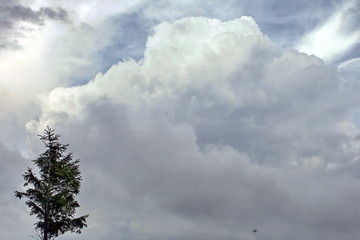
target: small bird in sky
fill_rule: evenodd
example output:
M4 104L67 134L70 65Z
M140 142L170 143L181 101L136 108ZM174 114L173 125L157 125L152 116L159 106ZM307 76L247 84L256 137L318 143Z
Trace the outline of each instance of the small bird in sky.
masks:
M253 233L255 233L259 230L255 229L254 228Z

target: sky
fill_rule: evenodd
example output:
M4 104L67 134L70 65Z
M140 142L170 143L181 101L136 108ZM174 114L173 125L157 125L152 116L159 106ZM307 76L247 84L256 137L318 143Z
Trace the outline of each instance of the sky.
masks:
M227 0L182 0L86 0L60 1L44 0L1 0L0 5L0 212L0 239L14 240L31 238L35 218L30 216L24 202L15 198L14 191L23 189L22 175L44 148L38 137L47 125L54 128L80 163L83 181L78 200L80 204L78 215L89 213L88 226L81 234L64 234L58 240L119 240L352 240L360 238L360 29L360 0Z

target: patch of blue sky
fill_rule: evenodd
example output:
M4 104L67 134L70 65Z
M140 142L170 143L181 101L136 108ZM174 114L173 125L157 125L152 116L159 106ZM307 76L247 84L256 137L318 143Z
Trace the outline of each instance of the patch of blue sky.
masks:
M111 36L110 44L109 44L98 53L98 56L101 60L101 72L105 72L114 64L125 59L131 58L137 61L143 58L146 44L147 38L152 31L152 29L155 24L143 18L143 16L138 12L135 13L127 14L112 17L109 21L111 22L113 32Z

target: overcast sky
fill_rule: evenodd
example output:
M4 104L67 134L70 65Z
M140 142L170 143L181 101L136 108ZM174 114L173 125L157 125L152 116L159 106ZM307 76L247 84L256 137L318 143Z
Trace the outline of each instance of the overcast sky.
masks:
M81 205L78 214L90 213L87 227L81 235L65 234L59 240L285 240L360 240L360 26L360 0L210 0L75 0L71 1L33 0L2 0L0 7L0 240L31 239L34 220L23 202L14 197L14 191L22 189L24 171L44 149L37 136L48 124L62 135L61 139L81 162L83 180L79 201Z

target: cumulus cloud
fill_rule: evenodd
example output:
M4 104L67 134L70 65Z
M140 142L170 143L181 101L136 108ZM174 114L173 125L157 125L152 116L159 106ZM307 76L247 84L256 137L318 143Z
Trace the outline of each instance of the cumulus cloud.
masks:
M303 36L328 19L330 15L339 8L339 0L328 0L325 2L321 0L315 0L311 1L299 0L290 1L284 0L264 0L242 1L229 0L225 2L216 0L210 2L202 0L190 1L176 1L162 0L154 1L150 0L144 2L141 12L147 19L159 22L167 21L171 22L184 17L197 16L205 16L211 18L217 18L224 21L233 19L243 15L249 15L256 19L264 34L268 36L278 45L284 48L293 48L295 43L299 41Z
M358 175L355 170L359 168L358 153L355 147L359 130L352 122L351 115L359 99L356 93L359 86L339 75L336 68L325 65L321 59L292 50L286 51L280 49L264 35L250 16L225 22L202 17L193 17L158 25L148 39L143 59L137 61L130 59L120 62L85 85L55 89L41 101L42 115L37 119L27 123L30 140L47 125L55 126L75 153L80 158L84 181L81 197L82 207L92 214L89 227L78 239L140 239L312 239L316 240L343 239L357 239L360 235L357 224L360 220L360 213L357 206L360 199ZM254 228L260 229L258 234L251 233ZM34 152L40 149L35 144Z
M36 103L38 94L46 94L56 87L78 85L88 81L99 71L105 71L111 65L107 59L108 52L115 52L115 48L123 47L112 45L111 50L105 48L113 41L113 35L119 32L117 28L119 25L114 24L110 18L117 14L121 15L134 5L136 1L126 4L121 1L84 2L78 1L27 1L1 1L0 5L1 11L0 22L0 46L2 42L4 48L0 50L0 71L2 75L0 83L0 100L2 104L0 116L0 141L7 146L17 145L21 151L26 151L26 138L24 128L25 124L29 119L39 114L39 108ZM125 33L120 35L127 43L131 41L124 37ZM116 62L124 56L117 56ZM81 8L88 9L81 12ZM14 52L10 49L19 49Z

